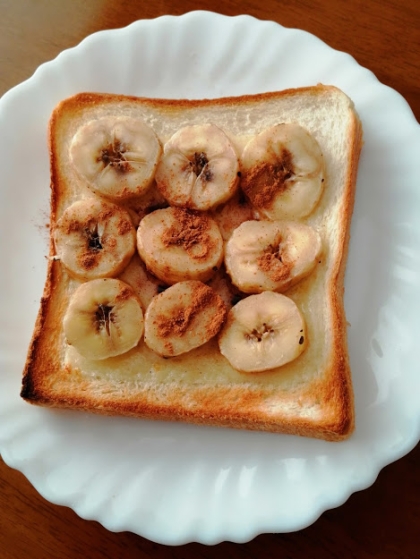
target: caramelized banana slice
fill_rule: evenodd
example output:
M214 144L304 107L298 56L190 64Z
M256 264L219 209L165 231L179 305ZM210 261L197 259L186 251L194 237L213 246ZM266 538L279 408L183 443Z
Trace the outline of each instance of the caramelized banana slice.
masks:
M218 226L224 241L226 242L230 237L235 229L243 222L256 219L255 212L242 192L239 192L225 204L214 211L212 215Z
M140 119L128 117L118 117L110 116L89 122L79 129L72 140L70 148L70 159L77 173L83 178L94 193L111 199L115 201L120 201L141 195L146 192L153 179L161 152L160 143L155 133L145 122Z
M158 189L171 205L200 210L208 210L228 200L237 191L239 165L237 155L234 148L225 133L219 128L212 124L186 126L174 134L164 146L164 152L156 173L156 181Z
M127 211L116 205L97 198L91 198L78 201L67 208L56 224L53 234L57 256L70 274L74 277L81 280L91 280L95 278L117 276L127 265L135 251L136 233Z
M302 218L308 216L315 208L322 194L324 185L324 168L323 155L318 143L312 135L300 125L294 124L279 124L262 132L255 137L245 146L242 156L243 175L241 181L241 187L254 207L268 219L277 220Z
M204 344L218 333L225 319L226 313L226 308L221 298L211 288L199 281L186 281L175 284L162 293L156 296L150 304L145 314L145 343L154 351L162 356L169 357L186 353Z
M265 292L257 295L252 295L240 301L229 311L226 323L219 337L219 347L221 352L236 370L249 373L266 371L286 364L298 358L305 349L307 340L304 318L295 303L289 298L278 293Z
M139 301L130 287L120 280L106 278L89 281L83 284L76 290L72 297L63 322L64 333L68 344L73 346L84 357L91 360L99 360L125 353L137 345L143 335L144 329L143 313Z
M154 297L168 286L162 284L155 276L147 272L145 265L137 253L135 254L128 265L119 277L119 279L130 285L141 302L142 308L145 311Z
M321 252L322 245L320 236L312 227L298 222L264 221L247 221L240 225L233 233L226 245L225 254L225 263L227 271L235 285L242 291L248 293L259 293L263 291L272 291L283 292L311 273L315 267Z
M137 232L137 245L139 253L148 270L164 282L170 285L179 281L195 279L205 282L213 276L223 261L223 241L219 230L214 220L202 213L180 208L166 208L153 212L142 219Z

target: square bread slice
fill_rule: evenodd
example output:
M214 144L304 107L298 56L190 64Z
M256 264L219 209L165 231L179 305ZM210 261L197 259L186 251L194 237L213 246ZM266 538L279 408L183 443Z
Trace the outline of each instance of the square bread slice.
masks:
M354 403L347 345L346 322L343 303L344 277L358 163L362 141L362 127L351 100L340 90L332 86L318 86L238 97L207 100L172 100L150 99L98 93L82 93L62 101L55 109L50 120L49 141L51 176L50 256L45 287L23 375L21 396L31 404L86 410L99 413L293 434L335 441L347 438L354 429ZM236 371L219 351L217 335L201 346L183 354L168 358L156 354L141 339L137 346L123 354L99 360L86 359L67 343L63 328L63 321L71 296L82 281L70 276L56 255L53 235L62 214L73 202L95 196L76 172L69 155L71 142L79 128L90 121L104 117L139 117L153 129L162 145L178 130L187 125L213 123L226 133L234 145L239 157L246 142L260 132L278 123L299 123L317 140L323 154L325 184L321 199L310 215L302 220L318 232L322 241L322 253L313 272L284 293L298 305L306 323L307 344L303 353L296 359L280 367L262 372L247 373ZM131 211L136 226L143 215L163 205L154 183L146 196L122 204ZM165 288L156 279L155 285L157 292Z

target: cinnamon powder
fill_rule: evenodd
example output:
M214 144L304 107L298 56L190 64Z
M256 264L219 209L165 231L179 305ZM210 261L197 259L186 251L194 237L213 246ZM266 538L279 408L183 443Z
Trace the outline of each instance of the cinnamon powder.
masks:
M274 247L271 244L257 260L258 267L273 281L276 282L283 281L288 278L291 272L291 265L287 262L283 261L280 252L280 247Z
M128 287L123 286L125 287L122 287L116 298L115 298L117 302L124 301L128 300L133 294L132 290L127 286Z
M208 286L203 284L194 287L191 294L192 298L190 305L175 307L170 317L163 315L158 316L155 323L158 331L158 335L164 338L170 336L181 336L185 334L196 316L208 307L214 307L214 312L211 317L211 321L206 321L205 327L209 339L218 333L226 317L226 308L221 298Z
M261 162L250 169L245 175L241 183L241 187L250 200L253 205L258 208L268 208L273 202L276 196L286 190L287 186L287 180L293 177L294 173L293 166L292 155L288 150L283 149L278 160L274 163L266 162Z
M99 253L97 252L85 252L80 256L79 261L79 263L82 268L86 270L91 270L97 266L98 265L98 261Z
M182 247L192 259L202 259L207 257L209 253L214 247L214 245L209 234L210 222L208 217L196 211L180 208L174 208L174 222L172 226L166 230L162 236L162 241L165 247L176 246Z
M124 219L122 219L118 222L117 227L117 228L119 235L124 235L128 233L132 230L132 224L128 221Z

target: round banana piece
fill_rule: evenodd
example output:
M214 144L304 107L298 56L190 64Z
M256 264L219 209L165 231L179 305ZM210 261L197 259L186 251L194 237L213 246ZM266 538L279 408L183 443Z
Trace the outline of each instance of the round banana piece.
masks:
M250 296L240 301L229 311L225 325L219 336L219 349L235 370L248 373L265 371L279 367L298 358L305 349L307 341L305 322L303 316L294 302L289 298L281 294L272 292L266 292Z
M224 241L227 241L230 237L233 231L242 223L246 221L255 219L254 211L245 197L242 192L238 192L221 207L216 209L212 214L218 226Z
M319 260L322 248L321 236L310 226L297 222L265 221L247 221L240 225L233 233L225 247L225 261L226 269L231 278L233 284L246 293L260 293L264 291L272 291L283 292L311 273Z
M137 228L141 220L148 214L158 209L161 209L169 207L168 203L156 188L152 187L143 195L135 200L131 200L126 203L126 207L130 213L134 226Z
M170 357L186 353L206 343L218 333L226 317L226 308L222 300L211 288L199 281L186 281L177 283L155 297L150 304L145 315L145 334L144 339L147 346L161 356Z
M70 275L81 280L90 280L102 277L116 276L125 268L135 251L136 245L136 233L127 211L116 205L97 198L88 198L74 203L67 208L56 224L53 235L55 244L56 256L66 268Z
M143 310L146 310L151 301L156 295L164 290L167 286L162 284L156 277L149 273L147 271L144 264L137 253L135 254L128 265L119 277L119 279L130 285L139 299Z
M239 164L237 155L234 148L226 134L219 128L212 124L186 126L172 136L164 146L164 151L156 173L156 181L158 189L171 205L200 210L208 210L226 201L236 192L239 180Z
M116 201L120 201L141 195L147 190L154 177L161 151L161 145L154 131L141 119L129 117L118 117L110 116L91 121L81 127L73 137L70 147L70 159L76 171L95 193Z
M205 282L213 276L223 261L223 241L219 230L215 222L205 214L199 212L181 208L167 208L154 211L143 218L140 223L137 233L137 245L140 256L145 263L148 270L168 285L185 280L199 280Z
M225 304L225 305L228 310L240 300L245 296L245 295L238 290L236 286L233 285L230 278L226 273L223 265L207 283L207 285L213 289L221 298Z
M144 332L144 318L140 303L133 291L128 285L118 279L103 278L87 282L78 287L71 299L63 321L64 333L68 344L72 346L85 358L91 360L100 360L119 355L127 352L138 344Z
M252 205L267 218L273 220L302 218L308 216L315 208L322 195L324 184L324 166L323 155L317 141L306 129L296 124L279 124L265 130L249 141L242 152L242 172L241 187L249 199Z

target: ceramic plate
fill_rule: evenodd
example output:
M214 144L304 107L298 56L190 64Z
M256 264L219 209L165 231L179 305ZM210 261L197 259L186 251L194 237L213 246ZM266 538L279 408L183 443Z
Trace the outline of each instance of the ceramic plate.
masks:
M349 55L336 51L308 33L244 16L230 18L207 12L193 12L183 16L136 22L124 29L98 32L39 68L32 78L5 94L0 102L0 167L3 173L0 188L0 292L2 296L0 339L0 451L7 464L22 471L45 499L72 507L81 517L97 520L113 531L129 530L160 543L173 545L194 541L211 544L226 540L244 543L260 533L296 531L315 521L323 511L342 504L351 493L371 485L382 467L410 451L420 439L420 380L418 356L420 265L420 188L420 128L406 102L394 91L379 83L371 72L359 66ZM172 98L199 98L254 93L319 83L338 85L353 99L364 126L364 146L360 166L346 282L345 304L349 323L349 344L355 391L357 422L353 438L340 444L293 437L118 418L99 417L83 413L48 410L30 406L19 399L21 375L45 279L48 236L49 167L46 136L49 115L58 101L79 91L97 91Z

